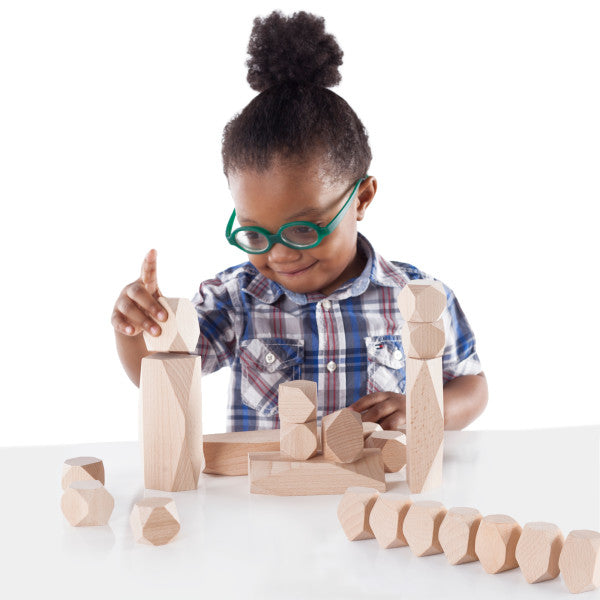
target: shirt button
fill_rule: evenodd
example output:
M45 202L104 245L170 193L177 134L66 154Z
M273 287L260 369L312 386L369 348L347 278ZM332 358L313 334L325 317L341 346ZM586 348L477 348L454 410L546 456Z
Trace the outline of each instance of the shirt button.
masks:
M397 349L396 349L393 354L394 359L398 360L402 359L403 355L401 350Z
M330 310L331 306L331 301L327 300L323 300L321 303L322 308L325 310Z
M271 364L275 361L275 357L273 353L269 352L270 353L267 353L265 357L265 361L269 364Z
M336 370L337 366L335 362L333 361L331 361L327 363L327 367L328 371L332 372Z

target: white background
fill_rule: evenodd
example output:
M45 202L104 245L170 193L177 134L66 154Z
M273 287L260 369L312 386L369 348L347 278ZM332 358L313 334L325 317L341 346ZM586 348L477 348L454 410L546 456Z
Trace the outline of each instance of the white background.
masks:
M221 164L221 136L224 125L256 95L246 82L246 51L253 18L279 8L286 14L303 9L322 16L344 50L341 85L333 89L350 103L368 130L374 159L369 173L378 178L378 193L360 228L386 258L412 263L453 288L476 334L477 346L490 387L489 406L470 429L532 428L600 423L600 394L597 383L599 348L598 218L600 149L600 4L580 1L301 2L117 2L5 0L0 6L0 139L2 370L0 446L136 440L138 390L128 379L117 356L110 316L120 289L138 277L143 255L153 246L158 252L160 288L166 295L192 297L201 281L246 257L225 242L223 231L233 205ZM204 432L224 431L228 373L226 369L203 379Z

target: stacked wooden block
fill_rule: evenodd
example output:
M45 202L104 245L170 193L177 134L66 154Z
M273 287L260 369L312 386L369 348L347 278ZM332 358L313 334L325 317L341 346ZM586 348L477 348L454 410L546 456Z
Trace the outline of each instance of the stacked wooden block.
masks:
M442 358L445 346L445 332L442 316L447 304L446 294L441 282L429 279L408 281L398 296L398 305L405 322L402 331L402 337L406 360L406 431L407 453L407 480L410 492L421 493L440 486L442 481L444 419Z

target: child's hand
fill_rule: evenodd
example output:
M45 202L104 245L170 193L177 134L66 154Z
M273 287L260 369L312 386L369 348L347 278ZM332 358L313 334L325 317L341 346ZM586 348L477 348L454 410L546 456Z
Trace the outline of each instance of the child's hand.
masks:
M152 249L147 253L142 266L140 278L124 287L115 304L111 320L112 325L117 332L130 336L136 336L144 330L155 336L160 335L161 330L156 321L165 321L168 316L164 308L156 299L162 295L158 288L157 277L157 268L156 250Z
M364 396L349 407L350 408L360 413L363 421L376 422L380 424L383 429L393 430L397 430L406 424L406 396L400 393L386 392L375 392Z

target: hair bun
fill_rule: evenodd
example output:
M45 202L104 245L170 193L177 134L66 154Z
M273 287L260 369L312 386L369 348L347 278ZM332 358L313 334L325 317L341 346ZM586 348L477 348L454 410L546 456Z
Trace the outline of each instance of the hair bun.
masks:
M248 47L249 59L245 62L248 69L247 80L252 89L261 92L275 84L286 82L304 83L330 87L337 85L342 80L338 68L342 63L343 53L334 36L325 32L324 18L302 11L294 13L292 17L287 17L279 11L274 11L265 18L255 17Z

